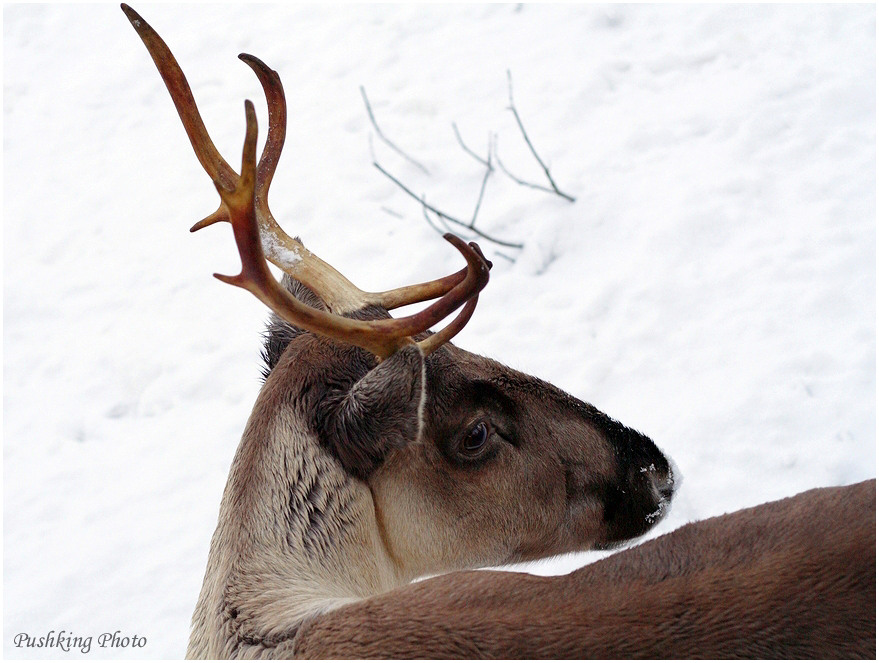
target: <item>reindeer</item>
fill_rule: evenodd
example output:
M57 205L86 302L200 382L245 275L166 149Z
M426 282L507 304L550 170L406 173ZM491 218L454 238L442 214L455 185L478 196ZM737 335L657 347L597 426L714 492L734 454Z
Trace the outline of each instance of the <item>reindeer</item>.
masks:
M284 654L306 620L404 585L417 577L479 566L498 565L618 543L643 534L665 514L675 486L669 462L651 440L549 384L447 343L467 322L488 279L490 264L475 245L446 234L468 263L462 271L431 282L380 293L365 293L281 230L268 209L267 193L284 139L286 114L284 94L278 75L253 56L241 55L263 85L270 110L265 152L256 164L257 123L252 103L246 102L246 136L240 177L222 158L209 138L183 74L166 45L136 11L121 6L148 49L169 90L197 156L215 184L222 201L218 210L194 226L194 231L220 221L230 221L242 261L242 273L220 280L248 289L275 312L265 349L267 374L232 465L193 622L188 656L247 657ZM412 316L392 320L389 309L437 298L435 302ZM459 308L463 309L449 325L432 335L427 330ZM273 279L265 257L286 272L282 284Z
M256 160L257 121L252 103L245 102L246 131L240 176L226 163L209 138L183 73L165 43L137 13L123 3L122 8L149 51L171 95L198 158L220 193L220 208L191 228L198 230L221 221L230 223L243 266L240 275L216 277L253 293L273 311L264 348L265 380L232 463L192 624L188 658L419 656L602 655L617 650L597 632L579 633L578 611L588 613L596 593L626 597L627 573L607 578L586 570L582 582L463 570L518 562L572 551L613 547L645 533L666 514L677 484L670 462L649 438L547 383L449 343L470 319L491 267L476 244L445 235L467 262L461 271L433 281L378 293L364 292L282 230L270 213L266 197L285 138L286 102L278 74L252 55L239 56L256 73L268 101L269 123L264 153ZM394 320L389 310L432 300L421 312ZM271 276L266 259L285 272L281 283ZM434 334L428 330L460 309L453 321ZM515 632L534 618L521 643ZM414 585L417 577L446 574Z

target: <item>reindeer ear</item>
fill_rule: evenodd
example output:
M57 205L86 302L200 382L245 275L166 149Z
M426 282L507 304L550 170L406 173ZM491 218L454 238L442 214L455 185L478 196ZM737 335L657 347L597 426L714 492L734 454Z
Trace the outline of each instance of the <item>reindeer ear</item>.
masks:
M364 480L381 464L390 450L403 447L418 440L421 434L424 386L424 355L417 345L405 345L370 371L347 391L328 395L318 406L315 419L315 425L320 440L338 459L349 474Z

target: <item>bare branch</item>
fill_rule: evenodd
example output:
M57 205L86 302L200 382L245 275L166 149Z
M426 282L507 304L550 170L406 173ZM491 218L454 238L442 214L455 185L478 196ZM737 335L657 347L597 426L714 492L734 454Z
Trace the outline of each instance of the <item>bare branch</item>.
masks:
M550 190L540 186L527 183L512 176L507 170L502 168L506 174L519 183L528 186L552 192L574 203L575 198L559 190L550 173L548 168L541 159L529 138L515 106L513 98L512 79L509 69L507 72L510 104L509 108L512 112L520 129L525 141L533 155L543 170L553 190Z
M495 137L493 148L495 159L500 170L516 183L520 185L553 194L557 193L548 187L538 184L526 181L519 178L508 170L504 165L499 156L497 145L497 137Z
M451 228L441 216L437 216L438 221L443 225L443 228L438 227L431 218L430 216L428 207L424 198L422 198L422 212L428 224L441 235L447 232L452 232Z
M477 216L482 203L487 182L489 177L493 173L494 168L491 162L491 137L489 134L489 143L487 153L487 157L484 159L478 155L465 144L455 123L453 121L452 125L457 141L464 151L470 155L480 163L486 167L486 170L482 182L479 195L469 227L474 228Z
M493 168L490 157L491 152L489 143L489 149L488 160L484 159L478 155L465 144L460 134L456 124L453 121L452 125L457 141L464 151L471 155L472 157L485 166L491 171Z
M427 203L424 197L420 197L413 192L408 187L382 167L376 160L372 163L377 169L406 193L440 218L468 229L477 235L485 239L502 246L520 249L525 246L521 243L515 243L497 239L472 226L470 223L462 221L443 212L431 205Z
M443 228L440 228L432 219L430 213L429 206L423 204L422 209L423 215L427 223L437 232L442 235L447 232L454 232L449 225L441 215L437 215L437 221L442 224ZM515 258L495 249L493 254L511 263L515 263L517 258ZM469 242L469 238L462 238L465 239Z
M426 221L435 230L442 232L435 222L431 218L428 212L432 212L436 217L437 221L449 230L448 222L467 229L478 236L501 246L517 249L525 248L522 243L511 242L497 239L478 229L475 226L484 197L489 177L493 172L491 135L489 135L489 142L486 159L481 157L464 143L456 124L451 123L457 140L462 149L485 167L485 171L476 204L470 221L466 222L449 215L427 203L425 195L420 197L384 168L379 163L375 153L371 134L369 138L369 147L373 165L383 174L400 188L408 195L422 204L422 208ZM366 93L362 85L360 89L368 113L373 126L378 136L389 146L408 161L427 173L427 169L410 157L385 137L378 126Z
M360 90L371 122L377 134L382 140L387 145L410 163L428 175L430 174L427 168L407 154L386 137L378 126L364 87L360 85Z
M381 206L380 209L389 215L401 220L405 218L404 215L386 206Z
M475 225L477 216L481 205L488 180L493 171L490 159L490 152L489 154L489 160L486 162L487 166L482 182L479 195L470 224L470 228L473 229Z

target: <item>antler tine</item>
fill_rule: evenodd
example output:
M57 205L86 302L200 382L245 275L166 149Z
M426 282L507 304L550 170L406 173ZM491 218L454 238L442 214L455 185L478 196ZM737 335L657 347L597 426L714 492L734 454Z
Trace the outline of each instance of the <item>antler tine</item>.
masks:
M283 145L286 128L286 106L282 87L278 75L256 58L246 55L241 59L254 70L263 85L269 106L270 130L257 175L261 182L257 189L259 193L260 226L263 230L262 237L270 260L314 290L318 295L331 300L326 302L331 309L341 312L362 308L365 304L363 293L329 265L312 254L298 241L286 235L269 212L266 200L268 189ZM198 159L211 179L226 188L234 187L238 176L219 153L208 134L185 76L167 45L155 31L135 10L123 3L121 7L148 50L171 96ZM230 221L230 213L224 202L217 210L193 226L191 230L195 231L220 221Z
M257 169L256 208L264 249L270 261L323 296L327 292L353 293L351 302L338 301L338 296L327 303L333 311L343 312L369 305L382 306L387 310L440 297L448 292L465 278L466 268L454 274L428 282L381 292L368 292L361 290L331 266L306 249L302 243L286 234L270 212L267 199L269 188L285 141L287 113L285 95L279 75L254 55L240 54L239 58L251 67L259 79L266 97L269 114L269 125L266 143Z
M256 207L260 228L266 233L266 226L270 226L277 241L267 243L269 259L286 271L286 261L297 262L302 245L285 234L275 221L268 208L267 196L279 159L285 141L287 112L283 86L277 73L256 57L242 52L238 57L254 71L263 88L267 103L269 120L266 142L257 167L256 176ZM219 221L229 221L222 203L219 210L191 227L192 233ZM272 246L290 252L283 256L277 251L271 251Z
M267 195L285 139L287 109L280 77L256 57L244 54L238 56L253 69L262 85L269 109L269 129L265 147L257 167L255 158L257 131L255 113L251 101L246 103L247 131L240 178L221 156L208 135L186 78L166 44L143 18L127 5L122 3L122 9L146 46L168 89L197 157L217 188L222 200L218 210L194 226L193 231L220 221L231 221L242 262L242 273L233 277L217 275L221 280L249 290L287 321L311 331L362 347L383 358L465 304L464 308L448 327L420 342L427 355L449 340L466 324L476 304L476 295L486 284L491 263L485 259L475 244L469 246L455 236L445 235L467 259L468 267L454 274L429 282L378 293L365 292L356 287L334 268L306 249L298 239L290 238L275 221L268 207ZM362 322L335 314L355 311L373 303L389 309L440 297L418 314L402 318ZM274 279L265 262L266 258L311 289L328 305L329 312L308 307L294 297Z
M403 287L378 293L367 293L374 296L379 300L380 305L389 310L410 304L417 303L442 296L448 292L466 277L467 267L458 272L432 281ZM470 247L477 252L490 270L494 264L485 257L480 248L475 242L471 242Z
M215 180L219 180L226 187L234 186L237 175L220 154L211 140L196 106L190 87L171 51L155 31L139 14L126 4L121 4L122 9L146 46L168 89L198 159L207 173Z
M372 303L379 305L389 311L407 305L421 302L443 296L465 279L467 269L465 268L460 271L439 279L419 284L411 285L376 293L366 293ZM489 269L492 263L488 262Z
M358 288L333 267L308 250L298 239L287 235L273 217L268 205L268 192L285 142L287 114L286 101L282 83L278 74L255 56L241 53L238 57L253 70L261 84L267 101L269 124L266 142L256 172L255 204L262 246L268 260L304 284L321 297L331 310L339 313L356 310L370 303L368 295ZM205 224L196 224L193 230L203 228Z
M478 302L478 295L474 295L464 306L461 311L452 322L440 331L429 336L425 339L417 343L421 348L424 355L427 356L453 338L469 321L475 309Z
M274 279L265 262L255 208L257 123L253 105L249 100L245 104L247 128L242 158L241 175L233 187L228 188L218 181L214 183L229 212L235 238L242 261L242 272L235 276L216 275L221 281L247 289L288 322L320 334L367 349L383 360L403 345L413 342L411 337L424 331L444 318L463 304L470 302L449 327L418 343L427 355L460 331L475 306L475 297L488 281L489 269L480 252L453 235L444 236L466 257L468 265L466 276L445 295L419 313L404 318L361 321L347 318L305 305L293 296Z
M237 56L254 71L263 88L266 98L268 109L269 119L266 142L257 167L256 183L256 194L257 202L266 201L269 188L285 141L287 116L286 102L282 83L278 74L255 56L243 53Z

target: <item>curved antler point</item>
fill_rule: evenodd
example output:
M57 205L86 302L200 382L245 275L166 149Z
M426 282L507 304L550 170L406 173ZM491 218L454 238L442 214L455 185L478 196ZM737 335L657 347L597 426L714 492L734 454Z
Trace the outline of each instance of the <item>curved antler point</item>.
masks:
M232 285L239 285L241 275L232 276L216 273L212 275L217 279L227 284Z
M140 15L135 10L125 3L121 3L120 7L134 28L139 32L142 26L142 25L146 23Z
M195 232L218 222L231 222L228 211L222 203L219 208L214 212L201 220L195 224L190 228L190 232Z

